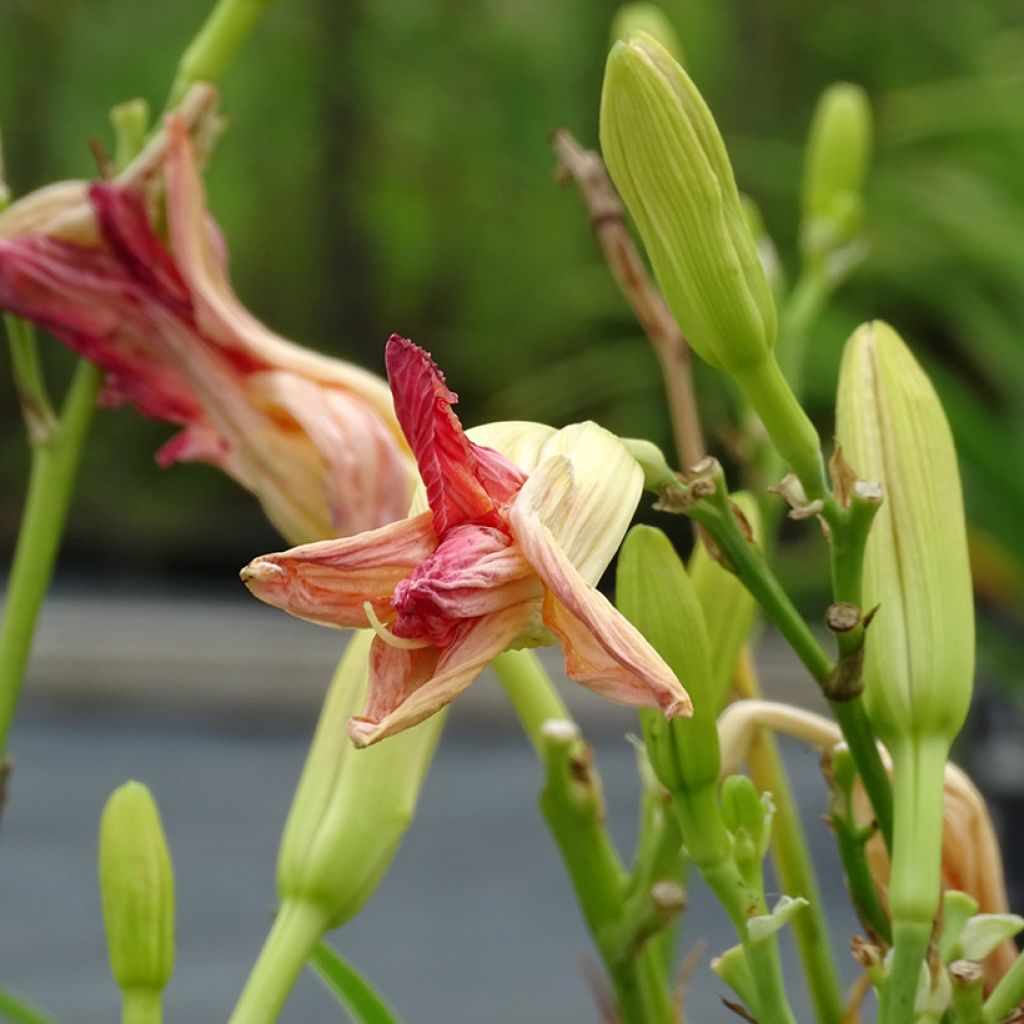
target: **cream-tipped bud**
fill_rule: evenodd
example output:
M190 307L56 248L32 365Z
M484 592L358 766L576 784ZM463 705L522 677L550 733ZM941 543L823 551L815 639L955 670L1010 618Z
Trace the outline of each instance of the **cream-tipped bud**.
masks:
M366 692L371 631L355 632L332 682L284 829L278 862L278 890L281 903L304 903L316 907L329 927L336 927L353 916L369 899L387 869L410 822L445 716L437 714L415 727L364 750L355 749L346 728L347 720L362 706Z
M172 866L157 807L149 790L141 783L130 781L113 792L101 816L99 843L99 883L112 974L128 1000L144 993L156 1001L171 976L174 964L174 880Z
M837 435L845 456L860 478L881 481L885 496L870 533L865 554L862 607L878 607L865 643L865 706L874 727L890 749L902 739L938 738L949 744L962 726L971 696L974 661L974 613L962 494L953 439L939 399L926 375L898 334L882 322L862 325L847 342L838 390Z
M657 4L646 2L635 2L625 4L618 9L613 22L610 41L611 45L620 40L626 42L638 35L645 34L657 40L681 66L686 64L683 49L677 34L665 13Z
M695 85L664 46L651 36L640 34L615 44L608 58L601 105L600 130L602 148L608 169L640 232L667 302L694 350L709 363L732 373L762 364L773 347L777 312L740 200L727 152L713 117Z
M807 147L803 180L801 241L806 257L812 259L820 258L848 244L858 236L862 228L864 211L863 188L872 146L872 118L869 100L861 87L848 83L837 83L827 88L820 98L814 112Z

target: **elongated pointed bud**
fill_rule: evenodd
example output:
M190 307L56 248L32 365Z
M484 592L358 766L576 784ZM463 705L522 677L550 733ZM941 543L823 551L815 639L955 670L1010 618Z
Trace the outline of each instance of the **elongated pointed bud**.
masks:
M282 904L293 902L315 905L332 929L352 917L369 899L386 871L413 816L414 810L445 716L435 715L420 725L364 750L356 750L346 729L347 720L360 709L365 699L371 631L355 632L333 679L285 826L278 861L278 892Z
M772 293L738 193L729 159L715 121L695 85L662 45L648 35L638 35L614 45L608 59L602 96L600 133L603 152L611 176L637 226L670 309L693 348L704 360L731 375L763 422L773 442L813 500L823 496L823 472L818 435L793 394L775 358L776 314Z
M812 259L826 255L855 239L862 229L864 211L863 188L872 146L872 120L870 104L864 89L849 83L838 83L829 87L820 97L814 113L807 147L803 181L801 242L806 256Z
M740 652L749 637L756 613L756 602L734 573L729 572L712 558L702 540L696 546L689 565L689 575L703 612L708 631L713 685L713 698L717 714L725 706ZM751 495L739 491L730 497L741 511L756 541L761 539L761 520L757 504Z
M685 65L684 52L677 34L662 8L655 3L645 2L626 3L618 9L614 19L611 34L611 44L621 40L627 42L637 35L645 34L659 42L680 65Z
M666 299L692 347L710 364L732 372L762 363L773 347L776 330L776 314L771 292L746 221L725 147L713 118L697 88L667 50L649 35L636 35L614 45L608 59L602 97L600 127L601 143L608 169L639 230Z
M658 713L640 712L652 767L665 787L672 793L715 786L720 764L716 718L717 710L706 627L700 605L686 570L667 537L659 529L636 525L625 538L618 561L616 594L619 610L642 632L674 672L681 673L693 703L693 717L667 720Z
M159 995L171 976L174 964L174 880L172 866L157 807L147 787L133 780L116 789L107 802L101 818L99 842L99 884L112 974L128 1001L156 1004L156 1012L143 1018L159 1020Z
M875 729L891 749L903 738L941 738L948 746L963 724L971 697L975 648L973 600L961 487L954 444L944 412L929 379L898 335L887 324L876 322L861 326L848 341L843 359L838 392L837 436L847 460L861 478L881 482L885 497L870 533L865 556L862 603L865 608L879 607L867 633L864 668L866 709Z

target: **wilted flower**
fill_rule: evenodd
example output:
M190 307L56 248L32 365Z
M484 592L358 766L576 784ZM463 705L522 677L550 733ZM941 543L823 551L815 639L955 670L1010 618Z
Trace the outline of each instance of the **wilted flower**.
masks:
M47 329L107 372L104 399L111 404L129 402L144 414L184 426L157 456L163 466L178 460L204 460L219 466L258 497L269 517L288 540L300 542L370 529L405 515L411 491L412 468L384 382L366 371L295 346L269 331L242 306L228 284L221 241L205 207L202 186L183 118L174 114L166 121L167 147L166 185L170 251L156 236L141 192L118 184L94 183L87 193L101 237L92 245L36 233L0 240L0 306Z
M497 654L506 649L562 641L568 676L624 704L661 706L667 715L688 714L690 702L676 677L638 632L593 588L620 542L642 490L642 472L618 439L593 423L576 424L558 431L538 424L500 424L465 435L451 407L456 399L427 353L397 335L387 345L387 365L398 416L418 464L430 510L356 537L307 545L254 560L241 575L255 595L304 619L340 627L372 627L378 632L372 647L370 692L363 715L350 719L350 735L363 746L422 721L459 695ZM479 444L488 440L502 451Z

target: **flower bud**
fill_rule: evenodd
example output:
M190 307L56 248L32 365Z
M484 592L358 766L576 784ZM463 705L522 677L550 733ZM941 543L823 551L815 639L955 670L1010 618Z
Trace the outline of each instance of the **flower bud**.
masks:
M713 683L713 698L716 712L720 712L726 702L739 654L748 639L757 608L755 600L736 575L723 568L709 553L705 544L699 541L689 563L689 575L703 612L708 632ZM757 504L750 494L739 492L730 496L750 526L755 540L761 537L761 521Z
M665 13L657 4L646 2L626 3L619 8L615 16L611 33L611 44L620 41L628 41L638 35L645 34L658 41L673 58L681 65L685 64L683 50L677 34Z
M662 784L672 793L715 786L719 771L719 753L714 692L706 624L694 589L682 563L667 537L657 528L637 525L627 534L618 559L616 596L619 609L639 630L685 684L693 702L693 717L666 719L659 712L640 712L651 763Z
M332 681L285 826L278 861L278 894L283 905L291 901L315 905L332 929L355 915L370 897L386 871L411 820L420 789L445 717L436 714L420 725L361 751L355 748L345 726L365 701L372 631L355 632Z
M860 478L881 482L886 495L870 533L865 552L862 607L878 607L865 640L865 708L877 732L891 750L902 738L939 738L948 745L961 727L970 701L974 663L974 622L972 590L961 489L953 438L938 397L922 369L898 335L883 322L862 325L848 341L842 362L837 405L837 435L845 457Z
M851 242L860 232L864 215L863 186L872 146L872 125L870 104L863 89L851 83L838 83L829 87L820 97L813 116L806 154L803 185L802 245L806 256L813 260Z
M99 843L99 881L112 975L124 993L143 991L158 995L171 977L174 964L174 882L172 866L156 805L148 789L138 782L130 781L113 792L101 816Z
M664 46L646 34L615 43L608 59L601 104L600 133L604 157L615 184L636 223L669 306L694 350L713 366L733 372L761 364L774 346L777 313L742 207L725 147L713 118L697 88Z

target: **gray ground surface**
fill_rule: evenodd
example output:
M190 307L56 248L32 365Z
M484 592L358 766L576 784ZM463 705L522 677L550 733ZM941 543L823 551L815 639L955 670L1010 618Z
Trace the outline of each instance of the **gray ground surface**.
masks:
M0 837L0 982L34 997L68 1024L106 1024L118 1018L117 993L107 971L96 880L96 835L99 813L109 792L130 776L147 781L159 801L178 877L178 966L167 996L168 1021L186 1024L225 1021L268 927L277 839L301 765L324 676L308 646L296 651L293 631L274 633L277 616L246 620L234 607L196 609L177 619L164 607L159 631L147 641L143 600L107 606L77 604L73 594L51 608L34 669L34 693L25 704L11 743L18 760ZM481 679L475 699L455 709L427 782L414 826L373 902L333 941L388 994L407 1024L518 1024L529 1021L590 1023L598 1018L579 964L592 953L555 849L535 810L541 775L531 750L507 721L493 680ZM584 700L582 718L595 743L609 801L611 826L624 850L631 844L637 799L633 754L624 734L633 727L631 714ZM818 821L823 798L814 755L793 745L786 752L825 882L827 908L841 962L853 927L828 834ZM684 948L704 938L709 943L688 1000L694 1022L734 1020L718 1000L724 989L706 967L709 956L731 944L728 926L706 893L693 885ZM225 636L245 635L256 665L263 645L273 651L272 673L248 680L256 697L248 702L245 673L232 668L227 690L208 673L210 659L233 665ZM282 1019L287 1024L324 1024L345 1019L311 976L302 979ZM297 665L312 680L282 697L272 678L280 668ZM799 1020L809 1020L797 982L793 982ZM332 637L329 632L298 625L303 637ZM320 651L330 664L336 653L336 639ZM141 656L137 666L125 651L134 644ZM180 676L176 695L165 691Z

